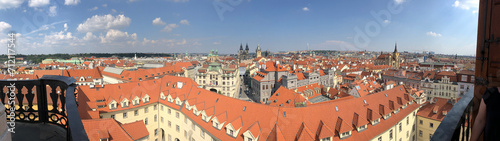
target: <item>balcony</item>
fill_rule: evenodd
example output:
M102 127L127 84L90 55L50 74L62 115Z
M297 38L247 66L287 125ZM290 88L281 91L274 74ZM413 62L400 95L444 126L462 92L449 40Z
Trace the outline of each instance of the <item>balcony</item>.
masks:
M473 122L470 117L471 117L474 93L474 89L471 89L459 100L447 114L436 130L431 139L431 141L449 141L454 140L452 141L463 140L470 140L471 128L469 125Z
M5 113L6 120L0 120L0 127L4 129L2 133L2 140L10 140L10 135L12 140L62 140L89 140L87 136L79 114L77 108L77 104L75 90L75 79L69 77L59 76L44 76L40 79L34 80L0 80L0 86L2 90L0 93L0 99L5 105L0 108L5 107L5 110L1 110L1 114ZM13 130L15 133L8 132Z

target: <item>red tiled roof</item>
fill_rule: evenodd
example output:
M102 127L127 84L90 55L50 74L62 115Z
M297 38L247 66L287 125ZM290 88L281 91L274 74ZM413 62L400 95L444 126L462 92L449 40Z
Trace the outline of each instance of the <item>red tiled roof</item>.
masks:
M82 120L83 125L85 129L85 131L90 141L97 141L101 139L99 138L105 137L109 137L109 141L135 141L128 134L120 125L120 124L113 119L111 118L107 118L103 119L98 119Z
M135 140L137 140L145 137L149 135L149 133L145 125L145 123L141 120L135 122L124 124L122 125L123 129Z
M436 101L431 104L430 102L427 102L423 104L424 106L421 107L418 112L417 115L422 117L439 121L442 121L446 115L443 115L443 113L448 113L451 109L453 107L452 103L449 102L450 100L442 98L436 97L432 99ZM459 99L455 100L458 101L458 100ZM433 112L436 111L436 113Z
M298 131L302 125L312 129L318 129L320 121L332 129L339 126L338 131L352 131L352 136L342 140L369 140L387 130L419 107L417 103L409 104L406 108L395 114L388 109L382 113L379 113L379 105L388 106L388 100L397 101L398 97L402 97L402 102L406 103L414 98L409 97L408 100L403 99L408 93L403 90L403 85L384 91L371 94L361 98L354 98L324 102L299 108L291 107L278 107L244 101L217 94L201 88L197 88L197 84L192 79L170 76L166 76L159 79L148 80L140 82L106 85L105 87L98 90L80 86L78 90L80 107L85 107L86 101L92 101L103 95L110 95L105 96L106 100L111 99L119 99L122 97L129 97L134 93L141 95L148 94L151 98L150 102L158 102L170 107L178 109L194 122L211 134L221 140L243 140L242 134L249 130L254 137L260 136L263 140L271 136L277 138L281 136L286 140L294 140L297 136ZM167 95L171 95L173 98L190 99L196 98L196 102L205 102L206 111L208 115L215 115L222 122L228 120L236 119L241 116L242 124L242 131L234 138L227 135L225 130L220 130L213 128L211 123L202 122L201 116L194 115L192 111L159 98L160 88L163 93ZM363 124L360 120L365 117L369 120L378 118L382 114L386 114L391 113L391 118L382 121L376 125L368 124L367 129L361 133L354 130L353 126ZM119 104L117 109L109 110L109 108L98 108L97 111L102 112L108 112L128 109L146 105L141 101L139 105L122 108ZM172 88L172 85L178 82L185 82L182 89ZM313 130L311 134L313 141L318 133ZM343 120L337 126L337 119ZM226 118L222 117L220 113L225 113ZM371 109L371 116L366 112ZM358 114L358 121L353 117ZM334 135L334 139L338 139L338 135ZM147 89L141 86L148 86ZM117 88L121 85L121 89Z

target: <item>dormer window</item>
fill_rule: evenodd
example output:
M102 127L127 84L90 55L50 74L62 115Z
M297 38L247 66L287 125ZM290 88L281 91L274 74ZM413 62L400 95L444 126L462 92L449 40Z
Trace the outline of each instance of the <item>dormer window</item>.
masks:
M234 131L233 130L229 130L229 134L230 136L234 136L233 133L234 135Z
M349 131L347 132L341 133L340 137L341 139L349 137L351 135L351 131Z
M111 110L112 109L116 109L117 107L117 103L113 101L113 102L109 104L109 109Z
M124 107L128 107L129 105L129 101L125 99L121 104L122 109Z
M395 114L399 112L401 110L399 108L394 111Z
M137 98L133 100L133 104L134 106L139 104L140 100L139 102L139 98L135 97Z
M372 125L376 125L376 124L380 123L380 118L377 118L379 119L374 119L376 120L372 121Z
M359 127L358 128L358 132L359 132L363 131L367 129L367 125L363 125Z
M390 118L391 113L390 115L390 113L386 115L384 115L384 119L386 119Z
M143 99L143 103L148 103L149 102L149 98L150 98L146 93L146 95Z
M218 129L219 128L219 124L216 122L215 121L213 125L214 127L214 128Z

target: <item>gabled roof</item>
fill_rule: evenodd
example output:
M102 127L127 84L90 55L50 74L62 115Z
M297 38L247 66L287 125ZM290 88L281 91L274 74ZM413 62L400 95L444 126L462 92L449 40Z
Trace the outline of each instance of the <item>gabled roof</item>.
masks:
M309 140L310 141L314 140L314 137L310 130L304 125L306 124L302 123L301 128L300 126L298 133L297 132L298 137L297 135L296 140L303 141Z
M123 129L135 140L137 140L145 137L149 135L149 133L147 129L143 120L139 120L134 122L125 124L122 125Z
M316 140L318 140L329 137L333 137L335 135L333 130L329 127L327 126L329 125L324 124L323 121L320 121L320 124L317 131L316 132L317 136L316 134Z

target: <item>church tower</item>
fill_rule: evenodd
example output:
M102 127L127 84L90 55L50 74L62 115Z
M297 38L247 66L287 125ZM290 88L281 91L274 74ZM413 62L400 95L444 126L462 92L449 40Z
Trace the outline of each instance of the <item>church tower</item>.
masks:
M401 63L399 53L397 50L397 43L395 43L395 48L393 54L394 59L395 63L394 66L397 68L401 67L400 66L400 61Z
M250 53L249 52L249 49L248 44L247 42L245 50L246 54Z
M256 58L261 57L261 50L260 45L258 45L256 51Z

